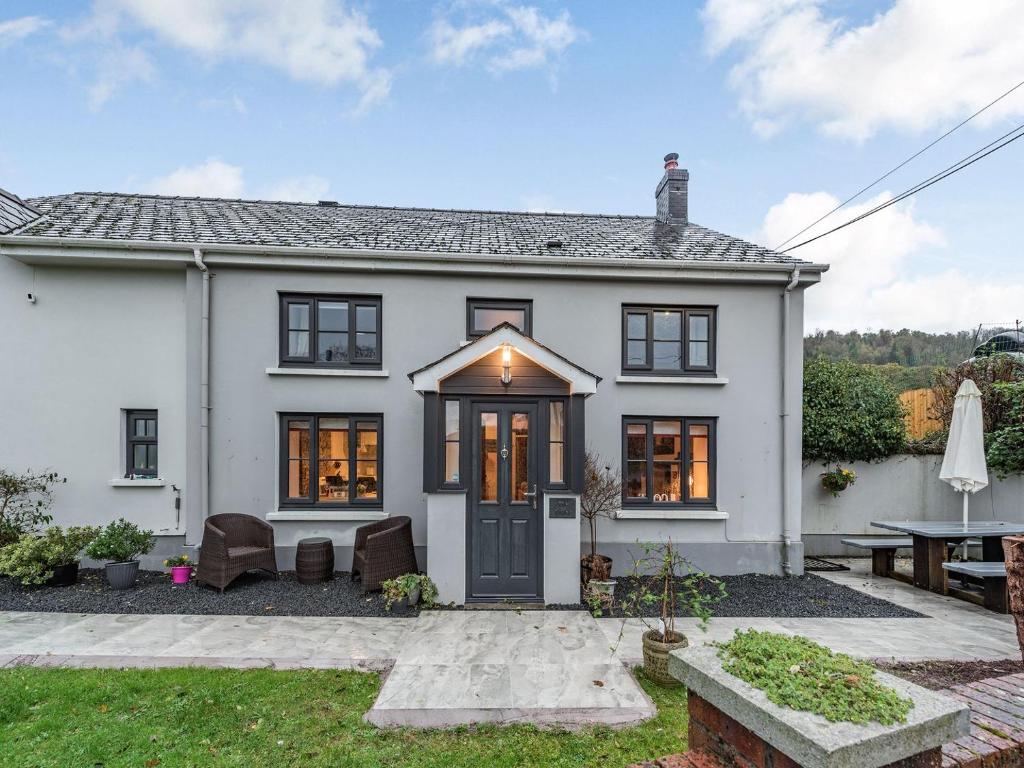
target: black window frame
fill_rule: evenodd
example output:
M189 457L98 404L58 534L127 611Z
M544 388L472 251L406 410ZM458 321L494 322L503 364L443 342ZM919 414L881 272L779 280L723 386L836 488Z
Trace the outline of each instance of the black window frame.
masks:
M279 293L279 362L281 367L298 367L378 370L382 368L382 297L378 295L354 294L329 294ZM319 302L346 302L348 306L348 361L318 361L319 336ZM357 333L356 326L357 308L372 306L376 313L376 356L372 359L354 360ZM306 356L289 355L289 309L290 305L306 305L309 309L309 350Z
M622 504L624 509L713 509L717 507L717 417L649 416L623 416L621 427ZM653 423L662 421L680 422L682 480L683 500L678 502L653 501ZM709 498L690 499L689 485L686 481L690 459L689 430L690 426L708 426L708 451ZM646 497L628 497L628 461L627 432L629 424L644 424L646 428Z
M154 409L125 409L125 444L126 448L125 463L125 478L157 478L159 465L159 426L158 411ZM155 465L152 469L134 467L134 450L137 445L153 446L156 450L157 455ZM137 420L152 420L154 424L154 436L136 436L134 426Z
M283 510L294 509L383 509L384 473L384 436L383 413L301 412L279 413L279 508ZM349 420L349 474L348 487L349 499L345 501L319 501L319 423L321 418L341 418ZM297 420L308 420L310 424L310 484L308 497L289 497L288 492L288 474L290 458L288 444L288 422ZM355 492L358 458L356 454L357 436L356 422L376 422L377 442L377 497L373 499L358 499Z
M712 306L666 305L649 305L625 304L622 307L621 324L621 368L623 374L662 376L712 376L716 375L717 355L717 307ZM680 368L654 368L654 315L658 312L680 312L681 335L679 341L681 345L682 361ZM690 362L690 318L695 316L708 317L708 365L695 365ZM628 360L628 315L644 315L646 319L645 341L646 345L645 354L646 362L642 364L630 364Z
M529 299L500 299L469 297L467 301L467 317L466 328L467 340L482 337L494 329L479 330L474 326L474 313L476 309L520 310L524 311L524 328L520 331L525 335L532 338L533 332L532 313L533 301Z

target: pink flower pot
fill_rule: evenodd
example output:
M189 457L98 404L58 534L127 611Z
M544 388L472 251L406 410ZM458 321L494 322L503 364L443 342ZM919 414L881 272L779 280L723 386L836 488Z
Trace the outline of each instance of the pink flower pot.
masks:
M185 566L175 566L171 568L172 580L172 584L187 584L189 581L193 570L193 566L187 565Z

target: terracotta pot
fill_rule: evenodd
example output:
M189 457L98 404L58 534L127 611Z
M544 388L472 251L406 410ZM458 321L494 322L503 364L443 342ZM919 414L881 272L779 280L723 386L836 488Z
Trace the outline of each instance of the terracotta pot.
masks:
M53 575L46 581L46 586L62 587L74 585L77 581L79 566L78 562L53 567Z
M590 554L581 556L581 585L585 587L595 576ZM607 569L607 573L610 577L613 562L612 558L599 554L593 557L600 563L604 563Z
M658 630L648 630L642 637L644 665L644 673L651 680L665 687L678 687L683 684L668 673L669 652L688 646L688 639L681 633L676 633L666 642Z
M1006 536L1002 540L1007 577L1007 587L1010 611L1015 620L1018 642L1024 659L1024 537L1016 536Z

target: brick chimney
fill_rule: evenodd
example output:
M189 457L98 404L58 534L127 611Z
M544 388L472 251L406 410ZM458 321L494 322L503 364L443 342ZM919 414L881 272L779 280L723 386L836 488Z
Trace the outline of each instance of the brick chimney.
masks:
M656 218L658 223L672 225L684 225L688 223L688 170L678 168L678 153L670 153L664 157L664 175L659 184L656 191Z

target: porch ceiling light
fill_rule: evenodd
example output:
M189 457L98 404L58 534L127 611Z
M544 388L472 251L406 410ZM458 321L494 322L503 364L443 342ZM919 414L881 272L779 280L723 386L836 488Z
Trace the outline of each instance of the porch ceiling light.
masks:
M510 344L507 343L502 345L502 366L501 383L506 386L510 385L512 380L511 371L511 361L512 349Z

